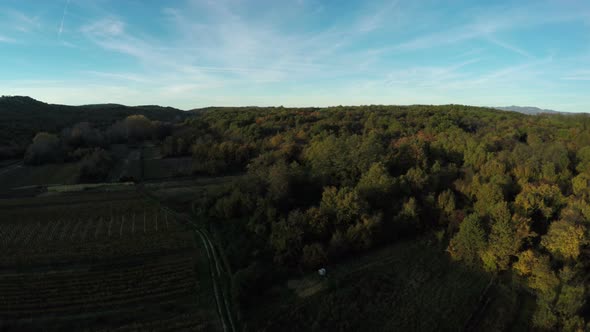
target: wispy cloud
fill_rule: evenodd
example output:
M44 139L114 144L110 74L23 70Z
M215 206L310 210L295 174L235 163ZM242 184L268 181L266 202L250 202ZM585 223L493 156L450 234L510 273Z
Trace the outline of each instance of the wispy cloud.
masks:
M494 44L500 47L518 54L528 58L534 58L530 53L519 47L506 42L498 39L497 37L492 36L488 36L488 40Z
M109 72L89 71L84 71L81 73L91 75L102 78L119 80L135 82L140 83L148 83L153 81L148 77L131 73L113 73Z
M385 1L378 5L367 6L352 22L327 24L320 30L294 32L284 21L290 15L272 15L273 11L280 9L280 13L305 10L309 7L312 14L318 7L314 5L285 3L269 4L269 11L255 20L244 15L239 6L244 4L233 1L187 1L188 6L179 8L165 8L162 13L169 28L177 33L163 46L160 40L128 33L125 28L126 24L121 19L109 17L88 24L81 29L91 40L104 49L128 55L151 67L165 67L185 76L190 75L190 80L234 79L239 79L257 83L292 82L312 76L326 76L332 73L368 69L369 58L360 59L366 52L351 51L346 49L387 23L392 14L401 12L398 1ZM187 52L186 45L200 45ZM207 13L204 19L195 19L200 13Z
M399 0L391 0L382 5L378 6L376 9L372 9L373 12L361 18L357 24L358 32L365 33L370 32L379 28L383 26L386 20L391 20L391 12L398 7Z
M62 17L58 31L58 36L61 40L62 31L63 33L64 23L65 19L67 14L68 8L70 4L70 0L67 0L63 11Z
M82 26L81 31L85 33L89 36L96 39L96 38L113 37L120 36L125 33L125 23L121 20L117 18L113 17L106 17L108 18L103 18L86 25Z
M3 43L12 43L17 42L14 39L0 35L0 42Z
M9 8L0 8L0 30L6 33L10 32L11 35L20 35L31 32L36 30L40 30L41 26L41 22L39 17ZM0 42L15 42L15 39L4 36L0 38Z
M535 74L534 69L549 65L553 60L552 56L546 58L527 62L514 65L510 65L499 68L497 68L483 74L477 75L471 74L471 78L446 82L443 88L446 89L471 89L479 87L497 88L499 86L506 86L506 84L520 84L524 81L533 81Z
M578 70L573 72L568 74L568 75L561 78L562 80L577 81L590 81L590 70Z
M5 22L9 24L10 28L16 31L21 32L29 32L35 29L39 29L41 27L40 20L39 16L32 16L16 10L10 9L5 9L2 11L4 14L4 18Z
M466 22L458 25L444 26L438 31L418 35L393 45L385 47L379 50L383 53L394 52L407 52L424 50L453 45L475 40L482 40L490 42L495 45L528 58L535 58L527 50L502 40L498 37L499 33L517 30L524 28L528 29L544 25L575 21L584 21L588 19L588 11L577 11L573 8L563 7L567 10L556 12L553 7L546 7L546 3L542 2L536 5L518 6L511 8L500 7L494 8L488 8L484 11L471 13L467 18ZM551 11L551 15L546 14Z
M445 84L449 82L465 76L465 74L460 72L460 69L481 61L479 58L474 58L466 61L446 66L441 66L417 67L395 71L388 74L384 84L388 86L400 85L426 87L427 86L437 86L441 84Z

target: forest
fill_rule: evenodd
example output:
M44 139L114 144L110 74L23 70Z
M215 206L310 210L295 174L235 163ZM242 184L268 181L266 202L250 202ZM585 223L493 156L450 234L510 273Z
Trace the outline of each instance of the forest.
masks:
M192 205L199 217L217 232L232 274L231 293L244 321L262 292L296 274L308 273L406 241L428 238L432 246L465 268L487 275L534 298L535 306L530 323L537 330L583 331L590 319L586 301L590 254L590 118L586 115L528 115L485 108L456 105L374 106L306 108L271 107L213 108L191 111L181 120L159 119L133 114L104 126L85 121L64 125L58 130L38 133L23 153L26 163L37 164L82 160L86 179L100 181L111 163L107 147L117 142L134 143L150 140L158 143L165 158L192 157L192 173L194 177L240 176L236 182L192 199Z
M538 329L576 331L586 328L586 309L590 205L590 143L589 118L585 115L546 115L530 116L509 112L455 105L441 106L377 106L318 109L250 108L208 110L187 121L187 129L166 139L164 143L170 154L193 155L196 173L220 174L245 171L247 175L239 185L201 199L198 204L204 217L225 230L227 255L235 272L233 294L244 309L269 282L269 274L288 276L292 271L313 270L394 243L427 235L436 239L451 258L472 269L485 272L534 296L537 302L531 325Z

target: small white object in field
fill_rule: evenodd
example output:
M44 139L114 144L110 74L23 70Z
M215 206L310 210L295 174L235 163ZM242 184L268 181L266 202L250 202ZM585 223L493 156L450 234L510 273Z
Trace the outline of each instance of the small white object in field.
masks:
M327 272L325 268L322 268L318 270L318 274L321 276L326 276L326 275Z

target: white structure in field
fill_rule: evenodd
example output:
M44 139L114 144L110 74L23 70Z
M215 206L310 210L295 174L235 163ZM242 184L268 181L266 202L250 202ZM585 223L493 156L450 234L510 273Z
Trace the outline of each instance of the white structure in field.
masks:
M322 268L318 270L318 274L323 277L326 276L327 271L326 270L325 268Z

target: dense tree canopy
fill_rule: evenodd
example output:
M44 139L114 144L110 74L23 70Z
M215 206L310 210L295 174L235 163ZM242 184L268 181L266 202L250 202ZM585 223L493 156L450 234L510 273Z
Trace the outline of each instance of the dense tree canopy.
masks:
M271 260L280 264L277 268L315 268L400 239L437 231L451 256L464 264L496 274L514 274L522 287L536 296L538 303L533 323L540 329L566 329L584 325L581 314L585 285L581 274L586 263L587 221L590 216L590 151L589 118L585 116L540 115L533 116L453 105L439 107L425 106L397 107L337 107L326 109L242 108L210 109L189 120L182 135L171 136L169 144L179 146L178 138L195 159L195 172L214 174L247 170L249 180L240 187L240 196L233 191L199 202L220 228L235 229L250 239L252 260L262 263ZM238 270L252 271L247 262L234 260L232 264ZM229 257L244 257L244 253L230 250Z

